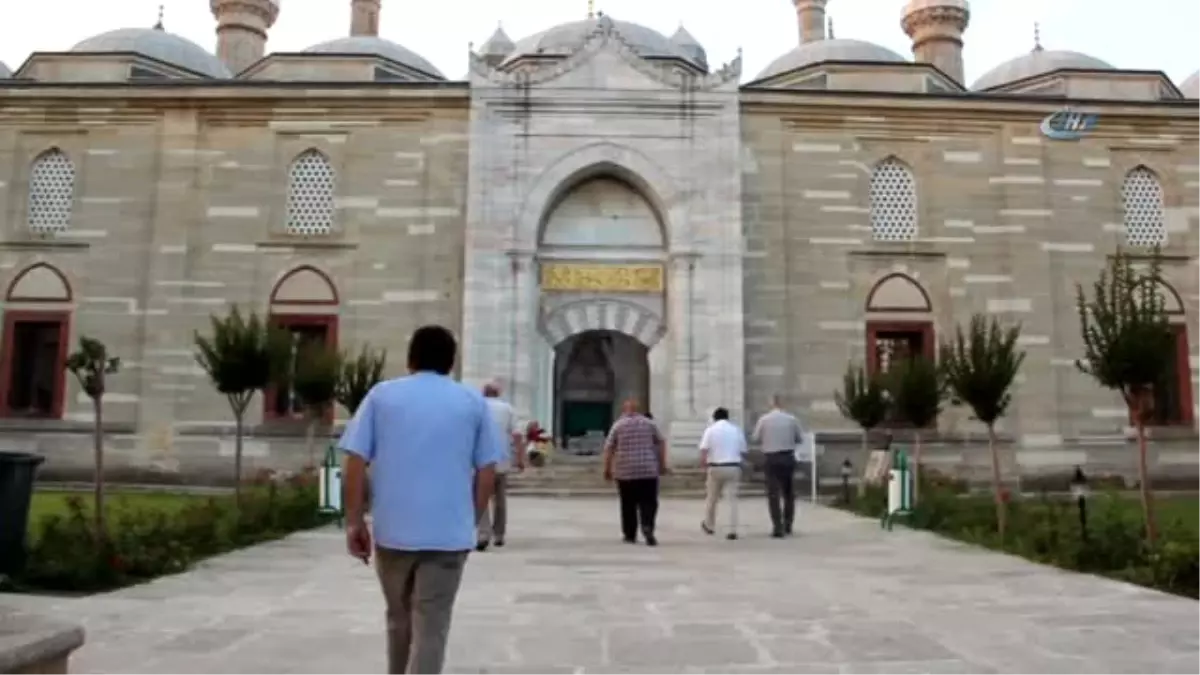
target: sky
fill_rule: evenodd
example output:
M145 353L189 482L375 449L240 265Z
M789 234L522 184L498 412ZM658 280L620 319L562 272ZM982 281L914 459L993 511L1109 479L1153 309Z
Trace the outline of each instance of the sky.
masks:
M1083 52L1125 69L1163 70L1176 84L1200 67L1200 0L1138 0L1134 3L1111 0L971 0L971 23L964 37L966 77L969 82L1006 60L1029 51L1034 44L1034 24L1039 23L1043 47ZM557 24L587 17L587 0L383 0L380 34L423 55L451 79L466 74L468 43L482 44L500 23L514 40ZM639 23L669 35L682 23L705 47L714 68L735 58L740 47L743 51L743 80L748 81L774 59L796 45L798 36L794 10L789 0L594 0L596 9L617 19ZM117 28L153 25L163 3L166 30L186 37L212 51L215 47L215 23L206 0L40 0L20 4L19 16L10 12L0 24L0 60L15 70L33 51L64 51L91 35ZM281 0L280 17L270 32L268 51L297 51L318 42L348 34L350 0ZM898 24L906 0L829 0L828 13L833 18L836 37L873 41L909 57L912 46Z

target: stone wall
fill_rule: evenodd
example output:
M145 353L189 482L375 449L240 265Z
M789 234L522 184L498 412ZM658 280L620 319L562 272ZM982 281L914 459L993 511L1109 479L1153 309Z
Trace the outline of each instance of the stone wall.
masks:
M467 92L462 86L312 88L255 86L189 90L173 87L52 89L25 84L0 89L0 212L4 218L0 243L0 281L7 285L26 265L46 261L65 273L73 289L71 343L84 334L102 339L125 366L111 381L104 410L113 469L147 467L162 473L206 471L232 454L232 413L194 361L193 333L208 328L208 316L238 307L266 314L274 285L291 269L308 264L330 278L338 303L319 310L337 314L339 345L356 350L365 343L389 349L389 373L402 373L407 336L419 325L436 322L460 330L467 152ZM48 238L32 237L25 226L29 167L33 157L51 147L61 148L75 163L77 174L71 230ZM312 147L327 155L336 173L333 233L302 238L285 232L289 164L300 153ZM89 456L91 405L69 379L64 421L3 421L5 444L48 454L47 472L56 471L61 457ZM246 418L252 435L245 448L249 463L294 465L297 452L303 457L302 427L291 421L262 424L262 398L255 399Z
M1039 135L1038 123L1053 107L1003 101L863 98L743 91L746 350L748 420L765 409L770 393L778 391L818 430L835 432L853 427L838 412L833 399L848 360L865 361L865 304L872 285L885 274L900 271L919 281L931 299L935 329L941 338L977 312L1021 323L1027 356L1010 413L1000 425L1000 433L1015 447L1023 473L1088 462L1092 451L1123 440L1126 419L1118 396L1101 388L1073 366L1081 352L1074 283L1091 284L1110 253L1122 242L1121 183L1128 170L1144 164L1157 174L1164 188L1168 237L1164 275L1183 300L1190 339L1193 391L1197 389L1197 159L1195 105L1109 105L1100 109L1101 125L1081 142L1054 142ZM873 165L891 156L910 166L917 178L918 236L913 242L872 241L868 193ZM1196 468L1195 429L1156 429L1161 463ZM939 427L946 439L981 438L983 428L959 409L943 414Z

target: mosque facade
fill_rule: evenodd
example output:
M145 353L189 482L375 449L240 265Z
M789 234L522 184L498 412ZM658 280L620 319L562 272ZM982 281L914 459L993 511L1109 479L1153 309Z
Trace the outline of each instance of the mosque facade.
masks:
M599 14L513 41L501 29L471 54L468 74L450 79L418 54L378 35L381 0L351 0L350 34L295 53L268 53L267 36L281 9L278 0L211 0L218 31L215 54L158 26L106 31L63 53L35 52L12 73L0 66L0 264L4 320L0 359L0 434L10 446L46 454L48 472L68 477L88 470L92 405L63 367L66 353L85 335L101 339L124 364L105 397L104 424L112 474L139 480L215 480L229 472L234 427L227 403L195 364L193 335L233 306L256 311L297 336L355 351L366 344L389 349L391 373L401 373L408 334L423 323L445 324L461 336L460 376L472 384L498 378L517 410L579 447L603 432L626 396L645 401L681 459L689 458L714 406L751 421L777 393L832 447L857 447L857 431L838 412L833 396L850 361L878 371L903 353L928 353L975 313L1020 323L1026 358L1009 413L998 427L1009 472L1035 476L1083 465L1099 471L1133 472L1127 415L1118 397L1082 374L1076 283L1089 285L1117 249L1142 257L1161 246L1165 297L1177 334L1175 385L1161 399L1151 461L1159 474L1195 476L1198 188L1197 75L1176 85L1161 72L1124 70L1088 55L1036 47L965 83L961 50L971 21L967 0L910 0L899 25L912 40L912 56L831 33L824 0L795 0L799 44L751 77L739 58L718 67L683 27L673 35ZM286 392L271 391L251 407L246 455L251 468L295 468L306 462L303 424ZM954 472L984 466L981 425L952 407L938 421L931 461Z

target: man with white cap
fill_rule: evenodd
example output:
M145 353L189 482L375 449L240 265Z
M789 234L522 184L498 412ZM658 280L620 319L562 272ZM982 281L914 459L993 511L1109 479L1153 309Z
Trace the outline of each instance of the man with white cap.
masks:
M510 404L500 399L501 387L498 381L494 380L483 386L482 393L493 421L497 426L500 437L506 440L506 451L504 457L496 464L494 490L491 504L482 512L478 525L476 551L483 552L493 543L498 547L504 546L507 522L507 495L506 491L508 474L514 466L514 448L515 450L515 467L517 471L523 470L526 462L524 444L520 442L520 435L516 428L515 414Z

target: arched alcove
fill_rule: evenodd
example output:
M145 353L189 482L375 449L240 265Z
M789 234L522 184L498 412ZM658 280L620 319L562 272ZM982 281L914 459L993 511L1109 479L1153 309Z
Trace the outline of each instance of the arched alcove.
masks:
M71 287L64 274L53 265L38 262L25 268L14 277L7 290L5 298L6 302L35 302L39 303L54 302L69 302L73 299Z
M886 372L896 360L919 356L933 359L936 346L931 301L927 292L915 279L904 273L895 272L883 276L873 285L866 299L866 327L867 367L870 372Z
M339 303L338 294L335 286L327 274L315 267L304 265L293 269L284 274L275 285L270 296L270 305L335 305Z
M291 269L282 275L273 287L269 297L269 320L272 326L288 333L291 337L292 353L291 367L295 367L296 360L305 349L320 346L336 349L338 340L338 319L339 297L336 286L325 272L311 265L302 265ZM264 419L297 418L303 416L304 410L291 388L271 386L264 393ZM326 416L332 420L332 409Z
M549 210L542 228L539 245L547 248L620 247L647 248L662 248L666 242L658 214L644 195L629 182L613 175L601 175L582 180L563 192Z
M14 276L5 293L3 341L0 347L0 415L7 417L61 418L65 409L66 373L65 365L69 346L73 293L66 276L57 268L47 263L39 262L26 267Z
M867 312L932 312L932 304L924 288L910 276L902 273L892 273L881 278L874 286L868 295L866 306Z

